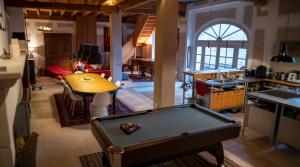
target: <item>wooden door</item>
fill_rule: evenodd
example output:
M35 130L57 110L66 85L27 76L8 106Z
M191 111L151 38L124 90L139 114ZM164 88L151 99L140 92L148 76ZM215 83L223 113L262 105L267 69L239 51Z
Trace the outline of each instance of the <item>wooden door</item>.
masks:
M46 66L50 66L55 65L65 69L68 69L68 65L71 60L72 56L72 34L66 33L44 33L45 49L45 60Z

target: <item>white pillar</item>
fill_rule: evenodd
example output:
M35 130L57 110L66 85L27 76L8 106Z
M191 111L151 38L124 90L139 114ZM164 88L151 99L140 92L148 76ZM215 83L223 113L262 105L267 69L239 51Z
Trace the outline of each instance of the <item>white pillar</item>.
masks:
M119 13L112 13L110 16L110 68L112 72L113 81L121 81L122 79L122 15Z
M176 69L176 58L177 44L178 40L177 38L178 16L178 0L156 0L156 25L155 48L155 64L154 87L154 103L153 101L154 108L165 107L174 105L175 95L175 81L176 77L175 73Z

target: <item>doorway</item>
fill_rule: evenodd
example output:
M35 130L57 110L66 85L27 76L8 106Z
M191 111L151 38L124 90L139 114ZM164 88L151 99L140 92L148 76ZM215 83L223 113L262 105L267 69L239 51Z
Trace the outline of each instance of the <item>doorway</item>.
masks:
M70 64L72 56L72 34L68 33L44 33L45 53L45 62L46 66L51 66L55 65L68 70L70 69Z

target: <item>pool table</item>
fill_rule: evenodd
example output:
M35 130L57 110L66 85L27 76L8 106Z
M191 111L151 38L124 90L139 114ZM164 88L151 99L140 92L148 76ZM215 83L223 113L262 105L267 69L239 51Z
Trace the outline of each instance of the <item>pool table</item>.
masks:
M91 124L91 129L93 134L103 149L104 155L102 158L102 164L115 167L136 166L145 166L187 155L194 154L203 151L207 151L216 157L218 166L222 166L224 161L224 157L222 141L238 137L240 132L240 126L238 122L222 115L197 105L184 105L150 110L123 115L92 119ZM141 128L130 135L125 134L120 128L120 123L139 123Z

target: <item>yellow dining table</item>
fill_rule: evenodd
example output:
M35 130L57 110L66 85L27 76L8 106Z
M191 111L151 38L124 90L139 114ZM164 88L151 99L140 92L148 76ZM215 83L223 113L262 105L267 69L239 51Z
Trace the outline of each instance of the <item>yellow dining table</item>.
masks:
M88 107L89 107L87 103L86 96L90 96L95 94L98 93L108 92L112 92L113 98L113 102L112 106L114 115L116 111L116 96L115 92L118 88L115 83L111 82L97 74L93 73L81 73L79 74L70 74L65 76L65 78L67 82L73 91L80 95L84 96L84 112L86 113L86 117L89 117L89 112Z

